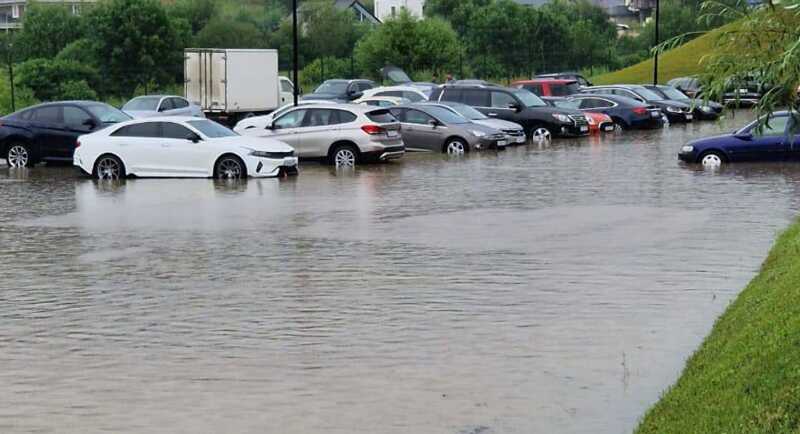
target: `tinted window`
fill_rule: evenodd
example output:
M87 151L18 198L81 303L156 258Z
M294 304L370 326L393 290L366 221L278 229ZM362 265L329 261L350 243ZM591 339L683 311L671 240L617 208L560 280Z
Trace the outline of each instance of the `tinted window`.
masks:
M401 122L405 122L405 115L406 109L398 109L392 108L394 109L390 109L390 111L391 115ZM369 116L371 116L372 112L371 113L367 115L371 119L373 119ZM377 120L373 120L373 121L378 122Z
M662 96L654 92L653 91L643 87L637 87L636 90L639 95L645 99L654 101L663 100Z
M440 100L458 102L462 102L463 96L463 91L459 89L447 88L443 88L441 94Z
M522 103L525 107L541 107L547 105L543 100L534 94L529 91L523 89L513 90L513 93Z
M209 120L193 120L191 121L187 121L187 124L195 128L208 138L217 138L238 136L238 134L228 128Z
M71 106L65 106L63 109L64 124L69 127L75 129L87 129L92 118L87 112L77 107Z
M415 92L405 91L401 92L402 97L407 99L412 102L418 102L426 99L422 97L422 96Z
M789 116L782 116L778 117L774 117L769 119L760 132L756 129L753 130L753 134L757 136L779 136L784 134L789 120Z
M416 110L407 110L405 114L405 123L422 124L427 124L434 119L430 116L420 111Z
M302 124L303 127L312 127L332 125L338 123L337 120L338 116L336 111L327 109L309 109Z
M372 88L373 87L371 83L367 82L360 82L358 83L357 84L357 89L361 91L367 90Z
M126 121L132 119L131 117L118 109L107 104L99 103L92 104L88 104L83 107L86 109L104 124L111 124Z
M398 121L393 114L394 113L387 110L376 110L370 112L366 114L367 118L373 122L380 123L390 123Z
M581 104L581 100L557 100L553 102L556 107L567 109L575 109L582 108L580 104Z
M604 108L613 107L613 103L606 100L595 98L586 98L582 99L580 107L581 109L592 108Z
M175 123L169 122L161 123L162 133L161 132L162 137L166 138L177 139L186 139L193 134L190 130L183 126Z
M450 107L452 108L462 116L468 119L473 120L477 120L488 119L488 117L479 111L470 106L466 105L454 105Z
M440 121L446 124L459 124L470 123L467 119L453 111L448 108L441 107L437 106L431 106L426 108L426 111Z
M188 107L189 105L188 101L185 100L181 98L171 98L172 104L175 109L180 109Z
M161 103L159 109L159 111L163 111L175 109L174 108L171 98L165 98Z
M273 125L275 129L296 128L300 126L306 114L307 110L302 109L289 112L280 117L275 121Z
M33 111L31 120L39 122L51 124L53 123L57 123L59 124L63 122L62 115L62 107L58 106L49 106L36 109Z
M543 96L543 90L541 85L527 84L525 84L520 87L524 89L525 89L539 96Z
M344 94L349 84L345 81L328 81L319 86L314 92L319 93Z
M550 88L552 96L566 96L575 94L580 92L580 86L576 83L571 83L569 84L551 84Z
M475 107L489 107L490 102L489 99L489 93L485 91L478 89L467 89L463 91L463 103Z
M122 108L123 110L142 111L156 111L161 97L138 97L131 100L125 104Z
M397 97L403 97L403 92L399 91L382 91L384 92L379 92L374 95L378 96Z
M159 137L159 130L158 123L154 122L146 122L127 126L126 126L119 129L112 134L112 136L133 137Z
M339 110L335 110L338 112L338 123L348 123L353 122L356 120L357 116L351 112Z
M512 105L517 104L517 101L510 95L504 92L493 91L491 94L491 107L498 108L508 108Z

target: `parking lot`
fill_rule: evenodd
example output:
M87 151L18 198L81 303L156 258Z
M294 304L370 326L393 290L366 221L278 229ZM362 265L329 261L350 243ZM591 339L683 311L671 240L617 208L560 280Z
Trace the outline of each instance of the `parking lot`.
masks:
M755 273L776 234L800 210L800 164L733 165L714 171L679 164L675 155L686 140L735 129L753 118L743 112L720 121L671 126L662 130L634 131L457 156L410 153L401 161L342 170L315 163L302 164L298 178L239 181L136 179L102 183L78 176L71 167L0 168L0 265L0 385L0 402L15 402L0 409L0 431L97 433L252 432L313 433L614 433L631 431L640 416L674 380L717 316Z

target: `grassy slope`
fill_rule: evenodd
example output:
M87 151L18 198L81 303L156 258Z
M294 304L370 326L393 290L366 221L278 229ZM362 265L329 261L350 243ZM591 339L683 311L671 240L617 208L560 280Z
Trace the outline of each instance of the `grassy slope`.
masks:
M718 320L710 334L695 354L690 358L680 379L645 416L636 432L665 434L680 433L800 433L800 222L793 225L780 237L758 275Z
M659 58L659 82L665 83L672 78L699 74L702 70L699 63L702 57L711 51L715 42L724 27L712 31L664 53ZM652 83L653 71L653 59L647 60L623 69L593 77L592 82L596 84L617 84L621 83L632 84Z

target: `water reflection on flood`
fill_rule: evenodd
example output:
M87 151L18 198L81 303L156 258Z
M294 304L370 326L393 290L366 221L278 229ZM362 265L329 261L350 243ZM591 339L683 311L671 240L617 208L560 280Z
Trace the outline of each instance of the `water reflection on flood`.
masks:
M132 180L103 184L75 176L70 167L0 168L4 207L0 208L0 367L0 432L151 433L279 432L284 433L614 433L631 431L642 413L676 377L684 361L709 330L715 318L754 274L776 234L797 212L800 164L737 165L712 173L677 163L676 151L689 138L730 130L747 122L747 115L717 123L704 123L473 154L460 158L416 154L401 162L340 171L310 162L296 179L220 183L209 180Z

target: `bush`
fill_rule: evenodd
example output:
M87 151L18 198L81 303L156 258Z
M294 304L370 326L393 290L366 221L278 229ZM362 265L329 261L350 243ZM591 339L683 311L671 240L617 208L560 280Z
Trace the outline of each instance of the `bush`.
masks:
M90 89L90 85L98 82L99 78L97 71L92 67L72 60L56 59L34 59L22 63L17 68L18 84L32 90L35 97L40 100L47 101L60 99L62 95L62 88L55 83L84 82ZM70 85L66 89L77 90L77 85Z
M65 100L97 100L98 98L97 94L89 85L85 80L80 80L76 81L69 81L61 83L58 88L59 88L60 95L58 95L58 99Z
M300 75L301 87L311 91L311 86L315 83L322 83L324 80L336 78L353 78L354 72L356 76L359 71L354 71L351 67L351 59L343 59L329 57L322 59L316 59L301 70Z

